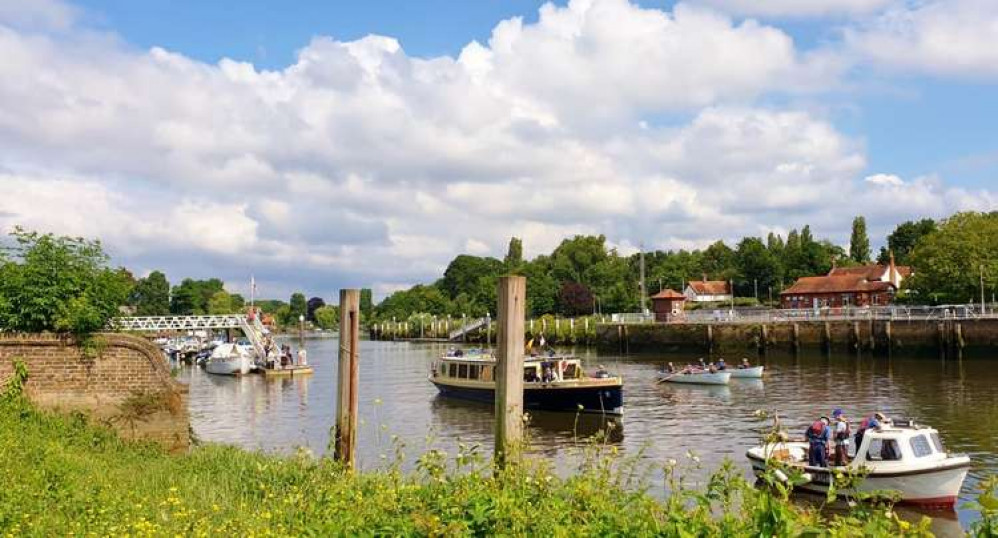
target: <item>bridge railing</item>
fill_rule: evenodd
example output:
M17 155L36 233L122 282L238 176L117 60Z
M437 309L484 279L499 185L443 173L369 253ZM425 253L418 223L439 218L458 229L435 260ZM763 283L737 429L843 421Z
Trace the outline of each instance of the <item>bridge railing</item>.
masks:
M175 316L144 316L122 317L112 319L109 325L109 329L117 331L138 331L147 332L177 330L237 329L241 327L246 316L239 314L227 315Z
M688 310L677 316L672 316L671 321L675 323L721 324L758 323L772 323L802 321L854 321L871 320L926 321L989 319L998 318L998 307L986 304L983 310L980 304L968 305L927 306L914 306L898 305L871 307L852 307L792 309L746 308ZM627 315L615 314L611 320L615 323L630 324L650 322L648 318L639 314Z

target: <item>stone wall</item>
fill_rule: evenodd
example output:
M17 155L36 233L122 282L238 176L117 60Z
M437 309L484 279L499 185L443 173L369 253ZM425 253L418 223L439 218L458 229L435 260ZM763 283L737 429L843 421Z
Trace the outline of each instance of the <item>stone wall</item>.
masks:
M695 324L685 323L663 324L602 324L597 327L596 344L603 350L611 352L651 352L742 353L772 349L791 350L805 348L816 348L831 351L871 352L887 354L898 352L953 357L969 354L994 355L998 350L998 319L973 320L890 320L777 322L762 324Z
M24 390L29 399L41 407L65 411L84 411L97 419L113 426L125 437L156 440L173 450L185 450L189 444L188 388L174 380L162 352L146 339L124 334L97 334L83 344L68 336L45 334L1 334L0 339L0 382L6 382L12 372L14 361L21 360L29 371Z

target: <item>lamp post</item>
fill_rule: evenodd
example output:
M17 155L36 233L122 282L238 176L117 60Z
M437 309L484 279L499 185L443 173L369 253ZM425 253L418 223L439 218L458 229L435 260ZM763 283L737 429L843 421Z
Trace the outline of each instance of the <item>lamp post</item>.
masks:
M299 315L299 348L304 347L304 327L305 315Z

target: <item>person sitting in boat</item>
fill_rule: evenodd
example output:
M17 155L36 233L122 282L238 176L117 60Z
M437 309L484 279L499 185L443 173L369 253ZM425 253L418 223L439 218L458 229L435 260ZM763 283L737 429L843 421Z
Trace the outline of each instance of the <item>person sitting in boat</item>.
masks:
M712 374L717 373L718 370L714 363L712 362L713 363L709 363L707 370L708 372Z
M671 374L672 373L676 373L676 369L673 363L672 362L668 362L665 369L666 372Z
M861 446L866 429L880 429L887 418L880 412L876 412L872 416L861 421L860 426L855 435L855 440L857 451Z
M751 366L748 359L747 358L743 358L740 365L739 364L739 369L746 369L751 368Z
M611 377L604 365L598 365L597 370L593 377L603 379Z
M841 408L837 408L832 412L832 417L835 422L833 435L834 445L834 464L837 466L844 466L848 464L848 449L851 433L849 424Z
M702 371L707 369L707 365L704 359L702 357L698 359L698 363L699 367Z
M805 432L805 436L809 442L808 459L808 465L816 467L828 467L828 453L827 455L828 442L831 436L831 431L829 425L830 421L828 417L822 416L821 418L810 425Z
M716 370L720 371L724 371L726 368L726 364L723 358L719 358L716 364Z

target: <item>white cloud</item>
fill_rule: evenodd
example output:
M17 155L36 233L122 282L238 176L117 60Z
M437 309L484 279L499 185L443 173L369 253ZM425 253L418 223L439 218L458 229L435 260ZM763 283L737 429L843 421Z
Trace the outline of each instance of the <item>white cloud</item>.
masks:
M670 12L642 9L621 0L574 0L565 7L545 6L536 25L513 19L498 23L487 45L471 43L456 57L410 57L394 39L374 35L347 44L319 36L301 50L296 63L280 71L260 71L249 64L226 60L212 66L160 48L137 52L94 32L28 32L0 24L0 187L0 228L19 223L40 229L102 238L117 258L140 273L162 267L172 276L214 276L243 283L251 273L272 288L264 295L281 295L300 285L330 295L337 286L377 284L379 291L437 278L453 255L468 252L501 256L511 234L524 238L527 256L551 251L566 235L601 233L620 246L683 247L811 222L830 232L843 231L857 211L893 215L892 195L914 208L958 208L995 202L989 193L967 193L939 184L858 182L866 161L862 147L814 112L757 105L754 97L834 83L837 61L799 53L783 31L752 21L736 24L718 13L682 5ZM878 201L867 207L854 201L868 198ZM884 187L904 187L893 195Z
M727 12L742 15L769 17L818 17L840 15L861 15L876 11L889 5L896 0L693 0L697 3L712 6Z
M878 173L865 177L864 180L868 183L876 185L889 186L901 186L905 183L898 175Z
M0 0L0 23L18 27L53 30L64 30L70 28L79 15L76 9L58 0Z
M866 59L880 65L895 70L938 75L977 78L993 78L998 76L998 2L991 0L931 0L911 3L890 10L860 27L848 29L845 35L847 44Z

